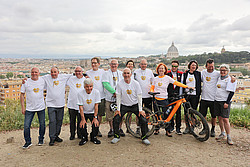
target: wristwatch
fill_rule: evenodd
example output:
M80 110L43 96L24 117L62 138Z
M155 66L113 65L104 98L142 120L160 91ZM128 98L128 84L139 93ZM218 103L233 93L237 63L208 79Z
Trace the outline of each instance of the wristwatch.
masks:
M95 116L93 117L97 119L99 117Z

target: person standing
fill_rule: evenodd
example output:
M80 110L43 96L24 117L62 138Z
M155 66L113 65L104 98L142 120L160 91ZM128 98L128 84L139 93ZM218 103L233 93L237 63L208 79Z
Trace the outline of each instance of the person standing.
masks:
M21 87L21 93L20 97L22 112L25 116L24 125L24 135L25 143L23 146L24 150L25 149L29 148L32 144L30 134L30 127L35 113L37 113L39 121L39 135L38 140L39 138L38 144L39 146L44 144L44 140L45 128L46 128L45 123L45 111L44 94L43 94L45 86L45 81L41 78L39 77L40 73L38 68L32 68L31 71L31 78L27 79L27 80ZM25 106L24 102L25 96L25 92L26 94L26 109Z
M183 84L184 84L190 87L194 87L195 89L192 93L188 93L189 97L185 99L188 101L189 101L193 109L197 110L201 93L201 74L198 70L197 72L198 66L198 62L194 60L193 60L189 62L188 67L189 70L183 73L183 78L182 80ZM190 133L190 130L186 124L186 128L184 132L182 133L185 134ZM187 111L184 110L185 114ZM189 90L184 90L187 91Z
M70 119L70 140L74 140L75 138L75 133L77 128L77 137L80 138L81 138L79 130L79 124L81 120L79 119L81 119L79 111L79 107L77 104L77 94L84 89L83 83L85 79L85 78L83 75L83 71L81 67L79 66L75 68L75 76L71 76L67 82L66 85L68 85L70 89L69 90L68 101L67 105L69 113ZM76 118L77 120L77 126L76 123Z
M110 69L103 74L102 79L102 83L104 87L105 98L106 102L105 104L106 118L109 123L110 127L110 131L108 133L108 137L112 137L114 135L113 126L113 119L114 115L113 111L111 111L110 105L116 101L116 91L117 83L123 79L122 74L122 72L117 69L118 67L118 60L114 59L111 59L110 62ZM125 136L125 134L121 128L121 124L119 129L121 136Z
M178 70L179 64L180 63L176 60L173 60L171 63L171 69L172 70L168 71L167 75L174 79L176 81L181 82L181 79L183 72ZM181 129L181 108L180 106L176 112L176 134L181 135L182 133L180 129ZM180 87L177 86L170 83L167 89L168 89L168 96L171 97L175 94L179 94L180 92ZM174 119L172 119L171 122L171 129L174 129ZM170 103L172 102L174 101L170 101Z
M90 134L91 141L95 144L101 144L101 142L96 137L99 130L99 125L98 118L97 113L98 115L98 105L101 101L100 94L98 90L97 89L93 89L93 80L89 78L87 78L84 82L84 90L80 91L77 96L78 102L81 118L80 126L81 140L79 143L80 146L85 144L88 140L87 125L88 118L91 122L92 126L92 131Z
M73 75L69 74L59 74L59 71L57 67L52 67L51 70L51 75L47 75L43 76L44 81L45 79L47 92L46 99L46 105L48 110L49 120L49 133L50 141L49 146L53 146L55 142L61 142L64 140L59 137L63 120L64 113L65 99L65 88L67 80Z
M228 65L224 64L222 64L219 69L220 69L220 76L216 85L215 103L214 104L215 111L215 115L218 116L221 133L216 139L217 140L221 140L225 138L226 137L225 130L227 134L227 142L229 145L233 145L234 144L231 138L230 133L230 126L229 119L231 104L231 100L233 96L236 89L237 83L238 82L231 82L231 78L228 74L230 70Z
M94 83L94 85L93 87L98 90L99 90L101 98L101 103L99 103L98 108L98 114L99 126L99 130L97 135L98 137L102 137L102 135L100 131L100 125L102 121L102 117L105 116L105 99L104 88L102 82L102 77L105 71L103 69L99 69L100 63L100 59L97 57L95 57L91 59L91 61L92 69L87 71L86 73L89 78L91 78Z
M128 67L123 70L123 75L124 79L119 82L117 86L117 90L116 94L117 98L117 110L113 121L114 133L114 137L112 141L110 142L113 144L117 143L120 139L120 136L119 125L122 120L122 117L128 112L133 112L139 119L139 121L141 128L142 133L141 138L143 143L147 145L151 144L147 138L146 134L148 130L147 124L147 120L146 120L144 111L142 109L142 91L138 82L133 79L131 79L131 75L132 75L131 71Z

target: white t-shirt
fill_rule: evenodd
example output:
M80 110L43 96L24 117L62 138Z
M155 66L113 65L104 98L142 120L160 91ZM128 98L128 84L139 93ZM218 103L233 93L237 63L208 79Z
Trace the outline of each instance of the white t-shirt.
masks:
M226 101L230 92L235 92L237 84L237 82L236 80L233 84L231 81L231 77L230 76L228 77L223 80L222 81L220 76L216 85L216 91L215 100L218 101Z
M107 71L105 71L102 77L102 82L109 82L112 88L116 89L116 87L119 81L121 81L123 79L122 72L118 70L116 72L112 72L110 69ZM112 102L116 100L112 98L113 94L112 94L104 88L105 98L106 100Z
M155 77L154 80L153 85L155 86L154 91L155 92L160 92L160 94L158 94L155 96L159 98L163 98L167 99L168 97L168 93L167 89L169 84L172 83L172 85L175 81L174 79L166 75L164 75L164 76L160 78L159 76Z
M83 112L86 114L94 114L95 110L95 105L96 103L100 103L101 101L100 94L98 90L93 88L90 94L87 94L86 90L85 89L79 92L77 98L77 105L83 106Z
M196 82L194 74L192 75L188 73L186 80L186 85L190 87L196 87ZM191 93L187 93L190 95L196 95L196 90L195 90ZM185 91L187 92L190 90L186 88Z
M65 105L65 88L67 80L73 75L69 74L59 74L57 78L55 79L52 78L51 75L47 75L43 76L44 81L45 79L47 92L46 99L46 103L47 107L64 107Z
M175 72L171 71L172 75L172 77L176 82L177 80L177 72ZM175 89L176 86L177 85L173 85Z
M218 79L220 76L220 72L219 72L215 70L211 73L207 72L207 70L203 70L201 73L201 79L203 83L201 98L202 100L213 101L214 101L215 97L216 90L216 86Z
M75 76L71 76L68 80L66 84L67 85L70 87L68 98L68 102L67 107L71 109L78 110L79 110L79 106L77 104L77 98L78 92L82 91L84 88L84 81L86 78L84 77L80 78L80 79Z
M30 78L24 83L26 84L22 84L21 89L21 93L26 93L26 110L31 111L39 111L45 109L44 95L43 93L45 86L45 81L40 77L35 81Z
M151 97L148 93L150 90L152 84L154 80L154 76L152 71L148 69L144 70L140 69L136 69L134 73L135 73L135 77L136 81L138 81L141 87L142 91L142 98L147 98Z
M93 81L94 82L94 86L93 86L94 88L99 90L101 98L102 99L104 99L105 98L104 89L102 82L102 77L105 71L103 69L99 69L96 71L95 71L91 69L92 70L88 70L86 73Z
M139 84L136 80L132 79L131 80L129 84L126 83L123 78L123 80L120 81L117 86L117 91L116 93L121 95L121 104L128 106L131 106L138 103L138 95L141 95L142 93L142 92L141 88Z

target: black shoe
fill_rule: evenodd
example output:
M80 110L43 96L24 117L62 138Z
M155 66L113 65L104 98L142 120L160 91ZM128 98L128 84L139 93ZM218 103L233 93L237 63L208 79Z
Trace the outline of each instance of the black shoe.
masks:
M93 142L95 144L101 144L101 141L99 140L95 137L93 137L92 139L91 137L91 142Z
M125 134L121 128L119 131L121 137L124 137L125 135Z
M22 148L24 149L28 149L32 144L33 143L25 143Z
M176 129L176 134L181 135L182 135L182 131L181 133L180 129Z
M84 136L79 143L79 146L81 146L87 143L87 141Z
M97 136L100 137L102 137L102 135L100 131L99 130Z
M53 146L55 142L54 138L53 140L52 138L49 143L49 146Z
M215 131L213 130L211 130L211 135L209 136L214 137L215 137Z
M62 139L58 137L56 137L55 140L57 142L63 142L63 139Z
M172 137L172 134L169 132L167 130L165 135L169 137Z
M127 128L126 133L129 133L128 129Z
M114 131L112 130L111 129L108 133L108 138L115 136L114 135Z
M74 140L75 138L75 136L70 136L69 140Z

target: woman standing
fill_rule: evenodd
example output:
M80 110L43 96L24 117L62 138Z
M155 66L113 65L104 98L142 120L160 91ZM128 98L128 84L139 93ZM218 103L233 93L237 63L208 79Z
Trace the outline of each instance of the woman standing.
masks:
M168 94L167 89L169 84L171 83L177 86L190 89L194 89L194 88L183 84L175 80L167 75L167 67L165 64L161 63L157 66L156 71L158 75L159 76L155 77L153 84L152 84L150 92L159 92L161 93L156 95L156 100L157 104L162 105L160 106L165 106L169 104L168 99ZM166 130L166 134L168 137L172 137L171 133L170 132L171 127L169 126L164 130ZM167 112L166 114L167 108L168 107L163 107L162 109L164 113L164 117L167 118L168 114ZM159 133L159 129L158 128L155 132L155 134L157 134Z
M236 89L237 82L232 83L231 81L231 77L228 74L230 70L228 65L224 64L222 64L219 69L220 69L220 73L221 75L216 85L216 91L214 109L215 107L215 113L217 117L218 115L220 130L221 128L221 133L216 139L216 140L220 140L225 139L226 135L225 134L225 130L227 134L227 142L229 145L233 145L233 142L230 135L230 128L229 117L231 104L231 100L233 96Z
M195 89L192 93L188 93L189 96L185 99L190 102L193 109L197 110L201 93L201 74L198 70L197 72L198 66L198 65L197 61L193 60L189 62L188 67L189 70L184 73L183 74L182 82L188 86L193 87L195 87ZM182 133L185 134L190 133L190 130L186 124L186 128L184 132ZM185 113L188 111L184 111ZM188 90L183 90L186 91Z
M133 69L135 66L135 65L133 61L134 60L128 60L126 63L126 67L130 69L132 74L131 78L134 79L135 78Z

